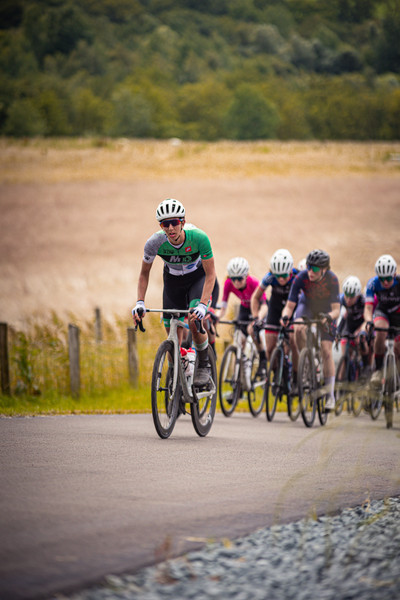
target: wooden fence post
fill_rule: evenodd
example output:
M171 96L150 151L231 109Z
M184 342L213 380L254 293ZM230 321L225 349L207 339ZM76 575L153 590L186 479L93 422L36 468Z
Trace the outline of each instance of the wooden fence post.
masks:
M96 308L95 311L95 332L96 342L99 343L102 341L102 337L101 316L101 312L100 308Z
M69 324L68 329L69 358L70 380L70 387L72 395L77 397L80 393L80 359L79 336L79 329L76 325Z
M7 323L0 323L0 351L1 373L1 388L2 394L6 395L10 395L10 380L9 369L8 346L8 327Z
M134 327L130 327L127 329L128 347L128 360L129 374L129 378L131 385L136 386L137 384L139 372L139 365L137 349L136 342L136 333Z

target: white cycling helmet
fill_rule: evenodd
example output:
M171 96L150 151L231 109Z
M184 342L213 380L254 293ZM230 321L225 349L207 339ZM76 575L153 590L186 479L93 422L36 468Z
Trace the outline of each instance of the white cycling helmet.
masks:
M270 264L272 273L277 276L282 275L289 274L292 270L294 261L292 255L288 250L284 249L278 249L274 254L271 259L271 263Z
M377 261L375 265L375 272L378 277L386 277L390 276L393 277L396 273L397 269L397 265L394 259L391 255L382 255Z
M300 260L297 266L297 269L300 271L302 271L306 269L307 265L306 258L304 258Z
M227 271L229 277L244 277L248 275L249 269L249 263L245 258L241 257L235 257L230 260L227 265Z
M179 201L175 199L170 198L161 202L157 208L156 213L156 219L160 222L166 219L176 218L183 219L185 218L185 209L183 205Z
M358 277L354 276L348 276L343 283L342 288L343 291L346 295L351 296L359 296L361 293L362 288L361 283L361 282Z

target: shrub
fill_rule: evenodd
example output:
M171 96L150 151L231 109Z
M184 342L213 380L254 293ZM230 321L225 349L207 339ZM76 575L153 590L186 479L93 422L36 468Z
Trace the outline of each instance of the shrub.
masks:
M274 104L268 101L255 85L247 84L243 84L236 89L233 101L227 114L226 121L226 125L228 137L241 140L262 139L275 137L280 120L279 114Z
M32 100L28 98L23 98L25 99L15 100L9 108L8 115L4 127L4 133L11 136L18 137L42 135L46 133L46 124L37 107Z

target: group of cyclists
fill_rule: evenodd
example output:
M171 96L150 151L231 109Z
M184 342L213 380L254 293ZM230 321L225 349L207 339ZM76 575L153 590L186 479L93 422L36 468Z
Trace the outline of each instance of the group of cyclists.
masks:
M228 262L220 309L215 311L218 295L218 288L214 259L210 240L204 232L186 221L186 212L182 203L175 199L166 199L157 206L156 216L160 229L146 241L138 283L136 304L132 311L133 320L136 326L146 314L145 301L150 272L155 257L160 256L164 262L163 291L164 326L169 333L168 309L190 310L188 324L199 362L193 384L200 387L207 384L211 374L207 346L214 343L212 335L200 331L195 322L207 320L211 312L214 322L222 319L226 313L230 294L237 296L240 301L238 320L243 333L252 335L259 354L258 378L266 377L267 363L275 346L279 327L288 327L293 369L293 386L296 391L299 353L306 344L306 328L302 317L321 320L321 352L323 361L324 383L327 396L325 407L328 412L335 408L335 366L333 356L333 343L336 337L346 333L356 334L366 374L371 375L371 385L380 386L382 379L381 371L385 352L386 331L391 326L400 327L400 278L397 274L397 263L391 255L382 255L375 264L375 276L369 279L364 296L359 278L353 275L344 279L341 294L338 277L331 271L329 254L321 249L312 250L295 268L293 257L287 249L278 249L271 258L270 269L260 281L249 273L250 267L245 257L235 257ZM400 357L400 335L395 338L395 352L398 362ZM265 346L261 343L259 333L265 329ZM182 344L184 328L179 328L179 336ZM380 330L373 336L374 325Z

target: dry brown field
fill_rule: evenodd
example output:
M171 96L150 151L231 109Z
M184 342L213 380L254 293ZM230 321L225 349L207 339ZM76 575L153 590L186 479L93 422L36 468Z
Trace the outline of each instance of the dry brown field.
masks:
M106 317L128 315L136 297L136 285L145 241L157 228L154 209L163 198L176 197L186 206L188 220L207 232L212 242L219 280L223 283L226 264L231 257L241 255L249 259L252 274L261 278L268 271L270 257L277 248L286 247L292 252L296 263L313 248L320 247L330 252L332 268L342 281L349 274L358 275L364 285L373 274L375 261L380 254L391 253L400 265L400 143L244 142L195 143L191 142L120 140L50 140L13 141L1 139L0 147L0 320L19 326L31 315L49 316L52 309L62 316L70 311L83 318L89 317L98 305ZM158 258L154 264L146 305L155 307L161 304L162 266Z

